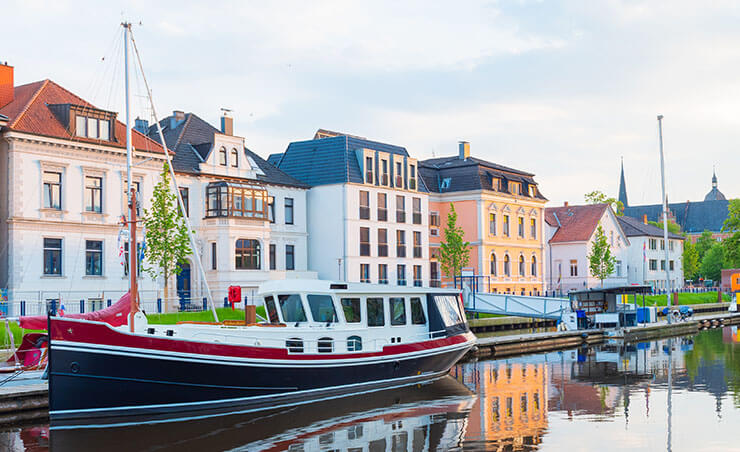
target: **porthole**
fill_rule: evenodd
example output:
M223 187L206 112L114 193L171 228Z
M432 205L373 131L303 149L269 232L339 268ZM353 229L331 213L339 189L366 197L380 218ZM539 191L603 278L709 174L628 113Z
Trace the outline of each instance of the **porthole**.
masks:
M350 336L347 340L347 347L348 351L361 351L362 349L362 341L361 337L357 336Z
M329 353L333 352L333 339L329 337L323 337L318 340L318 352L321 353Z
M303 340L299 338L291 338L286 341L286 347L290 353L303 353L304 349Z

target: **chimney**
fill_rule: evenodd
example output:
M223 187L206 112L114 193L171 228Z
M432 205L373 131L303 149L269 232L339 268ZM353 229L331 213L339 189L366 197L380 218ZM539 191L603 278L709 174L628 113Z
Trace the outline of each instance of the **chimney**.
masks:
M171 130L176 128L179 124L181 122L185 119L185 115L184 111L174 110L169 122L169 129Z
M465 141L460 141L459 144L459 159L464 160L470 157L470 146L469 142Z
M0 108L6 106L14 100L14 68L6 63L0 63Z
M564 207L568 207L569 203L568 205L568 201L565 201L564 203Z
M233 136L233 118L228 115L228 110L223 109L223 114L221 117L221 132L226 135Z
M643 217L643 222L646 226L648 223L647 214L644 214Z
M145 135L148 133L149 125L148 120L142 119L138 117L135 120L135 122L134 129Z

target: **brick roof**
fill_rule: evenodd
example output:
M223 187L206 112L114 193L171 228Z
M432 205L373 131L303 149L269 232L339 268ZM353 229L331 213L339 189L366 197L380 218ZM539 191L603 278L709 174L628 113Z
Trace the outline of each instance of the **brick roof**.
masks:
M594 205L571 206L567 206L545 209L545 221L551 226L558 228L556 232L550 240L550 243L569 242L580 242L589 240L596 229L599 222L608 207L608 204L592 204Z
M115 141L110 141L74 136L50 109L48 105L61 104L68 104L80 106L97 110L101 110L83 99L50 80L45 80L14 87L14 100L0 109L0 114L9 117L8 129L15 131L79 142L92 143L122 148L126 148L126 129L124 124L119 121L115 120ZM162 147L156 142L150 139L136 130L132 130L133 147L137 150L155 151L162 152Z

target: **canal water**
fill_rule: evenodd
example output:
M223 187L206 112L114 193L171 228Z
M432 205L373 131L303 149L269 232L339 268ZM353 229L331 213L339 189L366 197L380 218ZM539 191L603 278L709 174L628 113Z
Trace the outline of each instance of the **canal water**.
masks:
M683 337L628 345L616 342L590 347L504 359L462 363L451 369L450 376L431 384L345 398L272 411L158 424L82 430L56 430L42 424L0 431L0 451L203 451L220 450L249 451L421 451L430 450L603 451L729 451L740 450L740 339L736 326Z

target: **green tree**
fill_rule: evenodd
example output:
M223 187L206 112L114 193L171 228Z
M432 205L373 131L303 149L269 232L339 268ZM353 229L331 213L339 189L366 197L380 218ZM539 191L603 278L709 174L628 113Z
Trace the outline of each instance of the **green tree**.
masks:
M681 232L680 226L676 223L671 220L668 220L668 232L671 233L676 234L680 234ZM654 221L648 221L648 224L655 226L662 230L663 228L663 223L662 221L658 222Z
M609 204L617 215L619 216L623 215L624 206L622 202L613 197L608 197L603 193L601 191L595 190L584 195L585 201L590 204L603 204L601 203Z
M463 240L464 230L456 225L457 217L454 204L450 203L451 209L447 216L447 224L444 230L444 240L440 245L439 261L443 271L446 275L454 277L460 273L461 269L467 265L469 261L470 243Z
M724 222L722 230L733 234L722 241L723 246L725 250L725 268L736 268L740 267L740 199L731 199L728 205L728 215Z
M705 254L701 262L700 269L700 273L706 279L710 279L714 281L719 281L721 278L721 271L724 265L725 257L725 251L723 246L719 243L715 243Z
M159 181L154 189L151 208L146 210L144 216L144 222L146 229L146 244L145 255L149 264L143 269L151 276L155 278L161 275L164 279L164 295L165 303L169 303L168 296L169 280L172 274L179 274L181 270L180 264L187 263L186 259L192 252L189 241L187 228L184 222L182 213L177 205L177 197L171 189L171 184L168 164L165 163Z
M701 235L695 242L697 253L698 253L699 261L702 261L706 252L711 248L716 241L712 236L712 231L704 230Z
M682 256L682 262L684 274L684 278L693 280L698 278L699 266L699 257L698 252L696 249L696 245L687 238L684 242L684 246Z
M600 280L602 287L605 279L615 271L616 258L611 252L611 248L604 232L603 228L600 224L596 231L590 252L587 257L589 262L589 268L592 275Z

